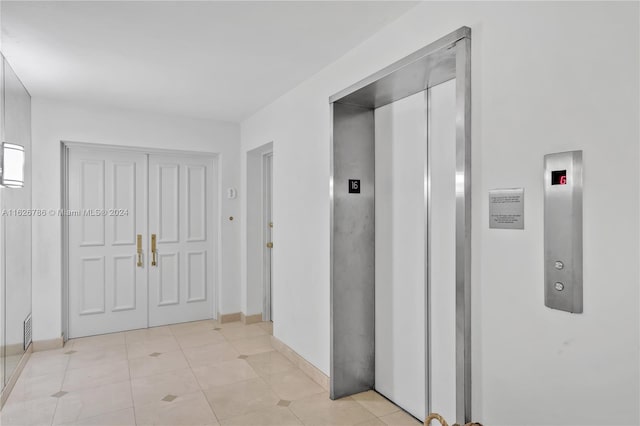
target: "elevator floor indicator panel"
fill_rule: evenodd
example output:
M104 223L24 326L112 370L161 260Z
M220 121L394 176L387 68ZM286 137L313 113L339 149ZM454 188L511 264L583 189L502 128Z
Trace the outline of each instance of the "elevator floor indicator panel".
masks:
M572 151L545 155L544 161L545 168L544 183L544 283L545 305L550 308L576 313L583 313L583 272L582 195L583 191L582 178L583 170L582 151Z

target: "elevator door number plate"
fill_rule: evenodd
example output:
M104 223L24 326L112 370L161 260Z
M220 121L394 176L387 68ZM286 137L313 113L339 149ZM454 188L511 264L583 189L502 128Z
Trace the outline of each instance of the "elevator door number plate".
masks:
M489 227L493 229L524 229L524 188L515 188L513 189L497 189L489 191L489 215L490 222Z
M360 193L360 180L358 179L349 179L349 193Z

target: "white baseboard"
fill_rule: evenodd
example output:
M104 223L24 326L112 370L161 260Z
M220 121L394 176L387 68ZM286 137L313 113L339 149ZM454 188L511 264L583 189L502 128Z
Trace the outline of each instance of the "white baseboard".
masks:
M223 314L219 314L218 317L221 324L232 322L241 321L241 312L237 312L235 313Z
M64 346L64 342L62 337L53 339L43 340L34 341L32 344L34 352L37 352L62 348Z
M301 356L288 346L274 336L271 336L271 343L274 348L288 359L314 381L327 391L329 391L330 380L328 376Z
M0 393L0 411L8 399L10 394L13 389L25 366L30 356L33 351L33 343L27 349L20 360L9 380L4 388Z
M241 321L245 324L247 325L262 322L262 313L250 315L246 315L243 313L241 313Z

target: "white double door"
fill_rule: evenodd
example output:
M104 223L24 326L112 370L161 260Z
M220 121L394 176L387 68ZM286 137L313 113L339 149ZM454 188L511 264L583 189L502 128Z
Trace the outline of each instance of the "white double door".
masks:
M214 223L216 192L214 163L212 157L144 153L100 149L70 148L68 165L68 220L69 334L71 338L212 318L214 314L214 291L215 239L217 235Z

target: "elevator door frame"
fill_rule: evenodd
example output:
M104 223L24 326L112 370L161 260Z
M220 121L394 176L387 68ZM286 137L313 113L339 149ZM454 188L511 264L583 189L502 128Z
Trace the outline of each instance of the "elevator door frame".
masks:
M374 187L375 109L456 78L456 191L455 248L456 304L456 422L463 424L471 420L471 134L471 30L466 26L457 30L334 95L329 98L331 115L330 228L330 276L331 334L330 397L334 399L373 389L375 381L375 306L375 244ZM425 330L426 412L430 412L430 373L429 290L430 182L427 157L424 179L425 199ZM350 195L347 191L348 179L361 179L360 193Z

